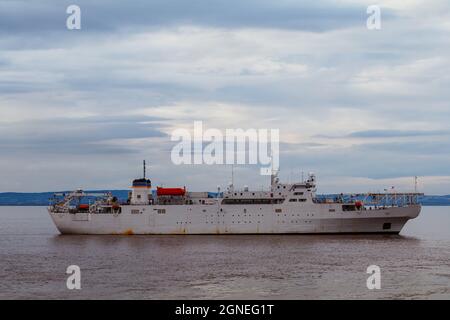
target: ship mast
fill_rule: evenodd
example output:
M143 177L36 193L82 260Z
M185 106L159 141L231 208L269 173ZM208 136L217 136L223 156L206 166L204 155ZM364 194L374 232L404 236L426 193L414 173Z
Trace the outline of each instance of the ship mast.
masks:
M232 175L232 180L231 178L232 181L232 185L234 190L234 164L232 164L232 173L231 171Z
M272 157L272 161L271 166L272 164L271 171L271 188L272 192L274 190L276 185L279 181L278 178L278 174L279 170L275 170L273 166L273 159ZM272 153L271 154L272 156Z
M143 177L145 180L146 176L146 162L147 161L143 160Z
M231 166L231 181L228 187L228 189L230 192L234 192L234 162Z

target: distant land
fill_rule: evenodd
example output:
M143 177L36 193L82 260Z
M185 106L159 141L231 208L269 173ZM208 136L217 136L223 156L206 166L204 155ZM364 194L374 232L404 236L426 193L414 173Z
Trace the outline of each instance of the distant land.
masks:
M54 192L30 193L5 192L0 194L0 206L46 206L49 204L49 200L52 196ZM450 195L427 195L419 197L419 201L422 205L427 206L450 206ZM109 191L121 201L126 201L127 199L129 190L95 190L95 192L102 192ZM328 197L333 195L327 195ZM67 191L61 191L64 192L69 192Z
M9 192L0 193L0 206L49 206L49 200L55 192L26 193ZM110 192L120 200L118 201L126 201L128 197L129 190L97 190L91 191L83 190L86 192ZM56 191L59 193L68 193L71 191Z

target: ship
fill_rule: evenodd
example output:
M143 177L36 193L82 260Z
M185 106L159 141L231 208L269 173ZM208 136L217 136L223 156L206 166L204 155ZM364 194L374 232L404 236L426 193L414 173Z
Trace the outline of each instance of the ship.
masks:
M231 182L225 191L221 192L219 187L215 192L191 192L184 187L160 187L152 188L151 180L145 177L145 161L143 178L133 180L127 201L121 201L110 192L86 192L82 190L54 194L48 209L51 218L61 234L146 235L229 234L354 234L363 233L398 234L409 220L417 217L422 209L417 197L424 194L416 192L403 193L395 192L348 194L341 194L329 196L316 195L316 177L314 173L308 174L307 178L295 183L281 183L277 172L272 172L269 189L261 191L250 190L246 187L237 190Z

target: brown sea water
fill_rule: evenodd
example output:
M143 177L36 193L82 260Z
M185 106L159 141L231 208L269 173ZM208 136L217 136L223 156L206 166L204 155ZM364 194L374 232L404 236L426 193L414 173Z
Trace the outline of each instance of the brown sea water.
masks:
M79 236L59 235L44 207L0 207L0 299L241 299L417 299L450 299L450 207L424 207L420 216L408 223L399 235L272 235L136 236ZM66 286L66 268L70 265L78 265L81 269L81 290L68 290ZM370 265L378 265L381 269L381 290L368 290L366 286L366 268Z

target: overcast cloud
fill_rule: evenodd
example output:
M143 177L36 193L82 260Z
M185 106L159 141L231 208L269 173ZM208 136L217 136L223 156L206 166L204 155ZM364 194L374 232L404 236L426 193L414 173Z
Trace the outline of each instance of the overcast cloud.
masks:
M420 176L420 188L427 193L450 194L450 3L446 1L392 0L378 1L382 11L382 29L370 31L366 27L366 8L372 1L316 1L312 2L253 0L231 2L219 0L137 1L0 1L0 191L42 191L81 188L118 189L127 188L133 178L140 175L142 158L152 163L149 171L154 184L183 185L195 190L223 188L230 179L230 168L226 166L176 166L170 163L171 131L177 128L191 128L194 120L201 120L209 128L280 128L281 177L286 180L299 179L301 171L315 171L319 178L319 191L328 192L381 190L385 187L395 185L408 191L413 188L413 176ZM268 183L268 177L258 176L259 166L236 167L236 185L258 187ZM66 30L66 7L71 4L80 5L82 13L82 30Z

